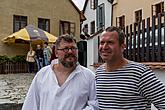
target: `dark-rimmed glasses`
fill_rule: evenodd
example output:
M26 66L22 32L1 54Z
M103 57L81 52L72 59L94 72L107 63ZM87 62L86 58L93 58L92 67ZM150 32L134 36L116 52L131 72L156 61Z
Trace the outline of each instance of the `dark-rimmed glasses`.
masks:
M60 50L66 53L70 50L73 52L74 52L79 48L75 47L70 47L72 48L66 48L58 49L56 50Z

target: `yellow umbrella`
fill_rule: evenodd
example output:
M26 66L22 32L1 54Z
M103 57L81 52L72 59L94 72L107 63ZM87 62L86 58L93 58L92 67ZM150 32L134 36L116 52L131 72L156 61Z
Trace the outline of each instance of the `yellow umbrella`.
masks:
M58 38L53 35L45 31L35 27L33 25L29 25L24 28L20 30L19 31L14 33L3 39L1 40L5 43L16 43L21 41L26 42L43 42L54 43L56 40Z

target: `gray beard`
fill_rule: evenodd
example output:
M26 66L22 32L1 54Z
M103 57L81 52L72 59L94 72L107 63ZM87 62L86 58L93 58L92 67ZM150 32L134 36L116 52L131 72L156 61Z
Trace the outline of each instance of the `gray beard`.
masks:
M63 61L61 62L64 67L69 68L73 67L75 64L74 62L69 62Z
M66 61L66 58L70 57L68 56L77 57L71 54L68 54L66 55L65 56L63 59L59 59L59 61L64 67L69 68L73 67L78 63L76 62L70 62Z

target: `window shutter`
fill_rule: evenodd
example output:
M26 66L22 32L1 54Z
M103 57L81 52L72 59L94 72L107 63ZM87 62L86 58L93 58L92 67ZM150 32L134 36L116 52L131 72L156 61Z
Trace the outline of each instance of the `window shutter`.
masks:
M103 3L102 5L102 27L106 26L105 25L105 8Z

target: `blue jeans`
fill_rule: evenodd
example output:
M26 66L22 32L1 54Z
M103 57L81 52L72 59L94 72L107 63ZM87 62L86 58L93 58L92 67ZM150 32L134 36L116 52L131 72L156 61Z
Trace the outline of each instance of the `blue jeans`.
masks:
M46 58L44 58L45 64L45 66L49 65L50 63L48 59Z
M43 58L40 58L40 57L36 59L38 70L39 71L43 66Z

